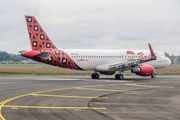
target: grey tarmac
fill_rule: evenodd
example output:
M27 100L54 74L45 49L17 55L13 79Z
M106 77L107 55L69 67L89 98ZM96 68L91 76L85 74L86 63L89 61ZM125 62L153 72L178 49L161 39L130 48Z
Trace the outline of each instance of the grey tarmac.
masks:
M153 120L151 119L160 120L180 120L180 76L159 76L155 79L148 77L129 76L125 76L125 80L115 80L113 76L101 76L99 80L92 79L88 76L0 76L0 120L50 120L48 119L57 120L125 120Z

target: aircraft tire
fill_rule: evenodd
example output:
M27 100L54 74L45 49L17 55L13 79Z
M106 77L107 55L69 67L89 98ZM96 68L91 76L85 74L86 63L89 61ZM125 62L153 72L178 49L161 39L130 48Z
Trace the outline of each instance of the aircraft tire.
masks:
M116 74L115 77L115 79L119 80L120 79L120 75L118 74Z
M95 73L94 72L91 76L92 79L99 79L99 74Z
M99 74L96 73L95 75L95 79L99 79Z
M152 74L154 75L151 75L151 78L156 78L156 74Z
M123 80L124 78L124 77L121 73L120 76L120 78L118 79Z
M95 74L94 72L91 76L92 79L95 79Z
M121 74L116 74L115 77L115 79L119 80L123 80L124 78L125 77Z

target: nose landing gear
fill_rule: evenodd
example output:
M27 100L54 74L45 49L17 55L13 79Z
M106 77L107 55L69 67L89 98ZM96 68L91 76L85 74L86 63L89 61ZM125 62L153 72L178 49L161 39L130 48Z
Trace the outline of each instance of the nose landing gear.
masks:
M156 78L156 74L152 74L154 75L151 75L151 78Z

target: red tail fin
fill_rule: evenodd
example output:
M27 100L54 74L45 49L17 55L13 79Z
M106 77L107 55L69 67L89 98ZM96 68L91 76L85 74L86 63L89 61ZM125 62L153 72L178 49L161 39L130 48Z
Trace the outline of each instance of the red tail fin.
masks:
M57 49L57 48L52 42L47 35L38 22L35 18L34 16L25 16L26 21L29 35L31 46L33 51L34 50L48 50Z

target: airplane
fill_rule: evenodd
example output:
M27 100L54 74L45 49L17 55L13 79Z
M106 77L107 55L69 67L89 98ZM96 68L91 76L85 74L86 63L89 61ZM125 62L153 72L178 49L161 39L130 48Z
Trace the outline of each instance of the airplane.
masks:
M122 72L130 70L137 75L142 76L151 76L152 78L156 78L155 69L166 67L170 65L171 63L170 59L162 52L153 50L150 44L148 44L149 46L149 50L99 50L93 49L95 50L87 49L58 49L52 42L38 22L34 16L30 16L26 15L25 18L27 25L30 42L32 50L30 51L23 52L21 55L25 57L36 61L55 66L72 69L79 70L92 70L95 72L91 74L92 79L99 79L99 75L98 73L106 75L114 75L117 70L120 73L115 75L115 79L119 80L123 80L124 78L123 74L121 74Z

